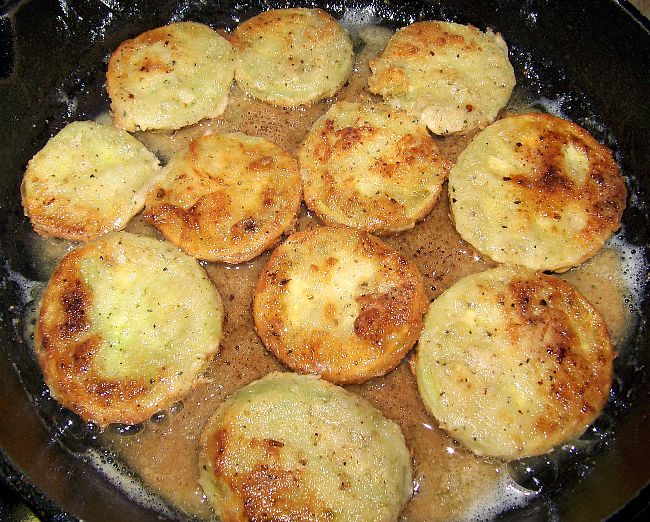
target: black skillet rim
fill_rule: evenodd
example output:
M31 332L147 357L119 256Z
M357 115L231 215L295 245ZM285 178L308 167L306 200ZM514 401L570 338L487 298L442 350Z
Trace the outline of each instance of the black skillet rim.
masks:
M45 519L68 520L76 520L73 516L60 511L56 504L26 477L14 467L10 459L4 451L0 451L0 475L5 479L6 483L22 497L27 499L37 513ZM649 493L647 484L643 491L630 502L619 512L614 515L616 519L625 520L638 514L646 512L648 508L647 498ZM646 19L641 16L637 9L627 2L609 2L610 8L615 5L640 27L647 37L650 32L650 25ZM7 40L2 36L2 24L0 24L0 81L3 77L4 71L9 70L11 65L4 65L13 58L10 54L13 50L6 51ZM37 138L42 141L47 138L46 133L61 122L51 122L48 129L42 129ZM2 10L11 10L22 2L10 1L1 4ZM252 9L259 9L259 5L254 8L250 4L240 3L240 16ZM410 13L418 13L417 8L412 6L418 2L403 2L405 9ZM638 244L647 244L647 234L639 232L637 240ZM490 2L498 9L500 5L509 2ZM543 2L527 2L528 6L545 4ZM453 11L447 11L445 18L454 16ZM349 6L367 2L347 2ZM639 222L647 226L647 214L644 219ZM294 2L294 3L310 5L314 2ZM599 27L607 27L607 22L603 21ZM264 2L263 5L277 4L277 2ZM1 222L6 225L6 219L3 215ZM332 6L331 10L336 14L336 6ZM621 38L625 36L617 33L616 38ZM647 193L644 186L639 192ZM647 136L647 128L641 133ZM641 108L648 112L647 105ZM79 88L84 89L83 81ZM648 308L646 302L645 309L646 315ZM443 12L444 8L440 7L439 12ZM616 33L615 28L612 28L612 33Z

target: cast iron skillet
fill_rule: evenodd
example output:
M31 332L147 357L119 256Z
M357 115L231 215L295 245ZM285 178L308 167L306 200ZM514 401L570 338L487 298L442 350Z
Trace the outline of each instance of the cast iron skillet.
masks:
M19 185L27 160L69 121L93 117L108 106L103 84L107 55L124 39L173 20L193 20L231 29L240 21L270 7L319 6L340 17L347 7L371 4L366 0L275 2L184 0L61 0L5 1L0 2L0 262L2 266L0 344L0 475L42 518L54 520L163 520L175 517L150 511L125 496L79 456L82 449L95 442L95 436L50 400L23 334L23 279L44 280L29 256L29 225L21 213ZM375 11L386 25L399 26L421 19L442 19L492 28L503 33L510 47L518 82L517 92L533 97L559 100L561 111L613 148L627 178L632 196L623 219L626 239L647 255L650 147L650 30L636 10L627 3L602 0L570 3L539 0L497 1L449 0L445 1L377 1ZM501 515L505 520L594 520L613 516L617 518L647 515L646 495L650 478L650 385L647 377L650 355L646 324L650 311L647 289L640 319L629 341L629 358L617 360L618 376L594 451L586 456L563 455L560 476L541 481L542 492L527 507Z

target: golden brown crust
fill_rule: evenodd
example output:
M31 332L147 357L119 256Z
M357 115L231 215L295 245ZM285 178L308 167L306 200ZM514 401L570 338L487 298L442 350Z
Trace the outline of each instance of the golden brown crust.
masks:
M45 379L59 401L84 417L96 417L88 412L108 408L117 401L130 402L145 391L147 384L143 379L136 379L126 382L110 379L103 379L89 372L89 362L95 354L100 343L97 335L87 336L90 326L86 313L92 302L92 291L84 284L79 275L78 261L84 254L84 249L79 249L69 254L53 273L50 284L42 303L36 331L35 344ZM128 424L142 421L129 413L121 417ZM100 424L104 424L104 418L95 418Z
M133 424L145 421L154 413L169 406L192 388L196 375L203 371L218 349L221 332L222 309L218 294L196 262L167 244L153 239L121 233L107 236L99 241L88 243L65 256L52 275L42 300L35 332L35 350L47 384L54 398L86 420L102 425L115 422ZM192 341L184 336L184 329L192 330ZM189 309L194 315L189 321L185 315ZM170 285L169 289L161 289L159 285Z
M123 229L130 219L142 209L146 193L160 169L157 158L141 143L125 131L90 121L71 122L48 142L29 162L21 186L22 201L25 213L29 217L35 231L40 235L79 241L89 241L109 232Z
M381 54L370 62L372 73L368 81L369 90L384 97L393 106L411 111L435 134L449 134L483 127L496 119L499 110L507 103L515 84L514 71L508 59L507 46L499 34L488 29L484 34L475 27L447 22L431 21L415 22L397 31Z
M201 436L199 461L200 483L218 518L232 522L255 521L331 521L372 520L380 522L394 522L411 494L412 485L410 456L399 427L360 397L316 377L275 372L242 388L222 403L205 427Z
M165 167L162 179L150 191L146 200L145 218L163 233L165 237L191 255L203 260L236 263L250 260L275 244L283 234L293 227L301 202L301 180L296 160L289 154L267 140L236 133L203 136L191 142L188 149L180 153Z
M504 266L461 279L431 304L419 344L416 367L420 392L428 409L448 432L476 453L510 459L540 454L550 451L556 446L582 434L600 413L608 398L613 372L614 355L608 333L601 316L570 284L558 278L521 268Z
M246 520L253 521L285 520L311 522L330 521L334 519L334 513L319 500L311 485L307 483L300 469L287 469L283 464L281 450L284 446L283 442L272 439L259 439L251 438L248 443L252 451L261 453L264 458L249 471L233 473L237 466L232 457L229 445L237 444L236 436L226 427L217 431L207 439L203 450L211 461L215 477L229 489L233 495L244 500L243 504ZM239 521L241 519L233 515L225 520ZM286 518L287 513L291 513L291 519Z
M400 362L418 338L427 301L421 277L416 267L387 245L367 233L341 227L323 227L296 233L274 251L258 280L254 305L256 331L268 349L293 370L305 373L316 373L333 382L342 383L362 382L388 372Z
M610 150L596 141L587 131L572 123L548 114L525 114L500 120L477 135L460 157L450 174L449 184L452 213L456 227L463 238L497 262L519 264L535 269L563 271L593 256L619 227L627 196L625 182Z
M306 205L327 223L341 224L379 234L394 233L413 228L416 222L424 218L436 204L443 184L447 177L448 166L439 154L435 142L424 127L410 114L392 108L385 104L365 104L340 102L333 105L324 116L314 124L298 153L304 184L304 194Z
M580 234L584 242L590 242L595 237L608 236L619 227L627 193L624 181L618 167L613 159L611 150L597 142L586 130L572 123L562 123L571 130L557 129L553 128L559 123L552 115L539 114L529 118L529 125L540 128L539 149L526 148L522 151L523 161L538 175L533 178L524 174L514 174L510 180L519 187L526 201L530 201L543 215L552 215L555 219L570 199L580 197L588 208L587 221ZM584 183L579 184L568 174L563 164L564 154L563 148L569 144L589 155L589 171Z
M219 116L225 109L230 88L234 75L234 51L228 41L206 25L194 22L178 22L147 31L134 38L122 42L109 59L106 82L106 87L111 100L111 111L115 125L129 131L156 129L176 129L195 123L204 118Z
M331 15L320 9L290 8L269 10L251 18L238 26L232 34L231 40L238 53L235 78L239 86L247 93L259 99L278 105L288 107L311 103L333 95L341 88L351 74L354 61L352 43L348 34Z

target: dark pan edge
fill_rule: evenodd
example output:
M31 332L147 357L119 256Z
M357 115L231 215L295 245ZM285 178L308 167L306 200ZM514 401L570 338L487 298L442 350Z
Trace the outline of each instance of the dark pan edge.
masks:
M28 410L22 413L15 411L15 407L10 411L0 410L3 415L3 419L5 419L10 426L19 423L24 424L29 416ZM10 371L4 376L4 367L2 376L3 382L7 388L5 389L11 388L13 394L14 388L17 393L25 395L25 393L20 383L16 378L15 374L12 376ZM38 141L43 142L52 131L52 129L57 127L57 122L50 122L46 128L41 127L38 139ZM627 169L631 172L636 172L641 158L637 159L624 156L625 161L627 165ZM621 9L629 14L634 15L633 6L630 10L630 5L626 2L621 2ZM60 463L60 468L66 476L69 473L78 473L75 470ZM57 445L53 443L48 434L44 439L44 444L50 448ZM643 216L644 219L639 218L641 222L630 223L630 226L635 226L635 228L641 224L647 224L647 216ZM82 476L88 473L94 473L93 469L86 465L83 467L81 472ZM647 236L640 235L637 240L639 244L647 243ZM2 342L12 343L16 341L12 338L8 337L5 339L5 333L3 329L3 335ZM5 314L2 321L6 324L9 324L12 319L9 314ZM647 382L644 387L636 392L640 394L647 394ZM643 187L639 189L643 194L647 195L647 179ZM645 138L642 132L638 137L639 142L648 137L646 134ZM38 431L38 424L41 420L36 418L36 423L33 428ZM17 460L16 463L19 468L21 468L26 465ZM647 302L645 303L644 308L647 317L648 311L649 313ZM23 151L22 156L29 156L29 151ZM4 224L6 223L6 219L4 215L0 220ZM646 29L646 34L648 31L647 23L642 26ZM637 502L638 498L631 502L628 506ZM65 505L65 498L59 502L63 505ZM79 52L84 52L83 45ZM644 333L643 343L646 339L645 334ZM10 387L8 383L12 381L13 378L13 381ZM4 437L0 437L0 440L5 440ZM53 516L53 514L47 515L45 517ZM67 501L76 500L74 499L67 499ZM5 202L3 199L3 207L5 206ZM93 515L84 515L86 517ZM647 410L645 414L647 417ZM645 457L647 460L647 453ZM408 1L406 4L410 4ZM535 2L531 3L535 5ZM14 189L15 187L15 181L14 183ZM631 221L635 221L633 218ZM4 230L8 230L5 227ZM66 452L65 455L69 455ZM14 212L16 211L14 207ZM638 20L636 20L637 24ZM642 419L643 415L641 415Z

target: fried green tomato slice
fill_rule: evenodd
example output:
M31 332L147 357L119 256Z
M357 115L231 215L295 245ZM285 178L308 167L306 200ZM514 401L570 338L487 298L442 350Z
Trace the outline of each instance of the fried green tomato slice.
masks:
M233 33L231 40L238 53L238 58L235 73L235 80L242 90L254 97L276 105L288 107L312 103L335 94L348 79L352 71L354 60L352 42L346 30L325 11L317 9L293 8L266 11L240 24Z
M411 229L430 212L438 200L444 182L447 178L448 166L439 153L437 146L425 127L410 113L395 109L386 104L367 104L337 102L312 127L299 151L298 157L303 178L305 203L327 223L344 225L383 235Z
M479 251L497 262L522 265L535 270L565 271L593 256L619 227L626 202L627 192L624 179L609 150L578 125L548 114L525 114L501 119L479 133L464 150L449 175L449 195L453 221L459 234Z
M268 140L239 133L205 135L191 142L188 148L177 154L163 170L161 177L147 194L145 216L166 238L189 254L202 260L238 263L252 259L275 244L283 234L293 228L300 208L302 187L297 161L287 152Z
M218 351L222 332L223 310L219 294L197 262L171 245L148 237L119 232L86 244L66 255L53 273L42 299L35 334L35 350L47 385L56 400L85 419L102 426L112 423L136 424L147 420L153 414L170 406L189 392Z
M139 141L123 130L89 121L81 121L68 124L43 147L29 162L21 186L22 201L25 213L29 218L36 232L41 235L79 241L89 241L109 232L120 230L143 208L146 193L160 170L157 158Z
M234 77L235 54L230 43L207 25L194 22L178 22L144 32L135 38L123 42L111 55L108 65L106 85L111 101L111 111L115 125L128 131L163 129L176 129L196 123L202 119L219 116L226 108L231 85Z
M273 252L258 279L253 308L256 331L268 349L286 365L297 372L318 374L329 381L339 383L359 383L387 373L397 366L416 342L421 332L423 316L428 302L418 267L387 244L368 233L344 227L318 227L293 234Z
M542 454L581 435L599 415L608 398L613 374L613 352L609 336L601 316L583 296L568 283L556 277L518 267L500 267L460 279L430 305L418 346L416 365L418 388L428 410L449 434L477 454L512 459Z
M234 522L238 521L273 520L347 522L372 520L379 522L395 521L412 493L412 476L410 455L399 427L362 398L317 377L276 372L242 388L224 402L204 429L201 439L199 463L200 483L219 520Z
M418 115L423 123L435 134L446 135L484 127L496 119L499 111L507 104L515 84L514 72L508 57L508 50L502 36L489 30L482 32L473 26L437 21L424 21L414 23L397 31L381 54L369 63L372 73L368 81L370 92L380 95L390 104Z

